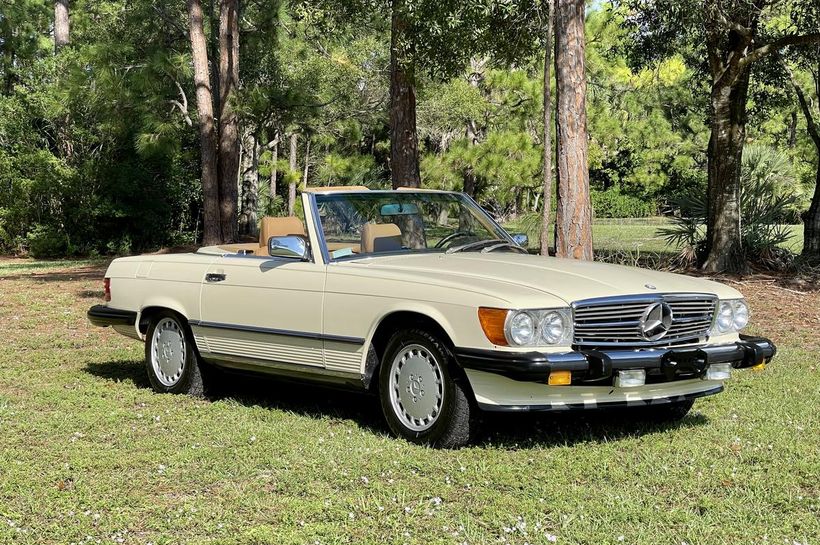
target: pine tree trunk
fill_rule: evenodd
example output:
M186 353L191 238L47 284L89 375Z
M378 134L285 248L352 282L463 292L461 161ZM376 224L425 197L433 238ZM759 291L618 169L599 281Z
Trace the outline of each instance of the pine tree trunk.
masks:
M468 84L473 88L477 90L481 82L484 78L485 71L489 58L474 58L470 58L470 72L468 75ZM478 181L473 165L468 165L463 172L463 192L475 199L478 188ZM471 147L477 145L481 137L481 133L477 121L471 118L466 121L465 134L467 141L467 145Z
M311 140L309 136L306 136L306 144L305 153L303 174L302 181L302 189L307 187L309 168L310 158Z
M269 145L271 149L271 167L269 189L269 194L272 204L277 195L277 171L279 140L279 135L277 134Z
M60 53L61 49L68 45L70 41L70 33L69 0L54 0L54 31L55 55ZM55 126L56 132L55 143L60 157L67 160L71 160L73 153L73 146L71 138L71 119L67 108L66 113L55 120ZM8 68L13 68L10 64Z
M804 225L804 244L802 252L802 256L811 262L816 262L820 261L820 145L817 148L817 157L818 163L816 175L816 185L810 207L807 212L803 215Z
M477 183L475 172L472 165L467 165L464 170L463 175L463 192L471 197L475 198L476 195ZM474 120L471 119L466 122L466 133L467 145L471 147L475 145L478 140L476 124Z
M591 220L592 216L589 191L588 150L585 101L586 97L584 15L585 0L559 0L556 9L556 84L557 106L556 119L558 188L556 256L592 260L593 254Z
M257 235L258 203L259 179L258 161L259 155L259 145L257 139L251 134L247 134L243 140L242 152L241 156L242 174L241 211L239 218L239 231L241 235Z
M239 157L240 148L238 119L233 106L233 101L237 90L239 77L239 55L238 0L220 0L219 45L219 106L219 191L222 238L224 242L232 242L236 239L237 217Z
M59 52L61 48L69 44L70 39L69 26L69 0L54 0L54 30L55 52Z
M203 16L201 0L188 0L188 6L191 42L199 126L202 176L203 208L203 242L206 246L222 243L219 198L219 190L217 166L217 142L213 109L213 100L210 83L207 54L207 45L203 25Z
M289 177L290 180L288 190L288 215L292 217L295 213L296 189L297 165L298 135L296 132L292 132L290 136Z
M799 83L787 64L782 64L790 78L796 95L798 99L798 103L806 121L807 131L815 147L817 163L816 178L816 183L810 207L802 216L804 227L804 241L802 256L809 262L820 262L820 128L817 124L811 101L807 99ZM815 96L820 100L820 59L818 65L812 73L814 78Z
M414 68L408 50L412 37L406 33L405 9L404 0L392 0L390 70L390 137L391 147L390 168L393 188L404 187L420 187L419 161L416 122L416 106Z
M552 195L554 190L552 182L552 155L553 151L551 129L552 119L551 96L552 33L554 21L553 0L545 0L546 7L548 12L545 42L543 90L543 101L544 105L543 118L543 201L542 226L540 240L540 255L549 256L549 237L552 225L550 221Z
M708 272L727 272L742 273L748 269L743 253L741 241L740 177L741 173L741 161L745 136L746 105L749 83L749 70L737 78L734 85L717 87L712 92L712 118L708 160L708 207L707 230L707 256L702 268Z
M793 110L790 115L790 120L788 128L788 146L791 150L795 147L797 139L797 111Z

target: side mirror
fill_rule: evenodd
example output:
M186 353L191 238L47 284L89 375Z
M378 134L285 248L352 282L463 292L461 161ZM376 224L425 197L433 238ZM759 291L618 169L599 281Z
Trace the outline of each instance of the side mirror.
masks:
M519 233L520 234L511 234L514 243L521 247L527 249L529 241L527 235Z
M303 236L299 235L288 235L286 236L274 236L269 238L268 243L268 252L271 257L294 259L305 261L309 261L309 248L307 239Z

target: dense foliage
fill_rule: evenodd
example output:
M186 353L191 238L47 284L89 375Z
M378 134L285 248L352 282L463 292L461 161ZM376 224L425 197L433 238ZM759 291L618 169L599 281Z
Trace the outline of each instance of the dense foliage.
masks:
M71 2L71 43L54 54L52 7L38 0L10 0L0 11L0 252L29 252L40 256L129 252L197 242L203 231L195 96L185 3L113 0ZM289 184L390 186L388 111L390 24L373 2L350 3L352 15L328 13L334 3L265 1L247 4L241 16L240 87L235 103L242 129L241 207L254 206L260 214L283 212ZM453 27L463 34L466 21L499 19L502 48L494 48L480 32L458 39L458 55L443 60L430 43L418 51L418 125L422 184L434 188L462 189L467 178L475 182L475 196L480 203L503 219L539 211L542 198L541 126L543 66L537 36L525 44L514 30L517 16L527 23L534 2L470 2ZM635 217L677 212L681 198L705 192L709 131L708 88L701 61L688 50L659 51L654 59L640 58L627 8L604 2L590 5L586 16L590 179L595 217ZM763 165L756 171L776 197L788 192L790 204L777 221L797 221L810 202L817 165L803 117L782 78L754 79L747 140L776 150L776 170ZM413 13L415 26L432 20L427 31L435 38L450 16L430 10ZM296 135L296 165L290 160L290 135ZM808 81L803 65L794 65L797 80ZM215 20L212 13L205 30L210 37ZM474 42L477 50L468 62L469 45Z
M791 258L782 246L791 236L787 223L793 222L800 202L799 186L792 177L787 156L775 149L758 145L746 147L741 168L741 181L740 204L742 212L741 236L742 248L746 258L755 263L765 263L776 266ZM670 244L680 248L679 260L686 265L693 265L705 250L705 229L707 218L707 203L702 193L692 193L677 199L676 204L682 215L673 219L673 225L659 230Z

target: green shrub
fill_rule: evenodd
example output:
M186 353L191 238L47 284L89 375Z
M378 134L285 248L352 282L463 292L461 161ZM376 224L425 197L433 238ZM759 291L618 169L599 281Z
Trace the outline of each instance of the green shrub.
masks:
M657 204L653 201L647 201L630 195L624 194L615 188L603 191L595 190L591 190L591 200L594 216L600 218L624 218L645 217L654 216L657 212Z
M69 242L65 233L52 226L47 226L36 224L28 233L26 239L29 252L34 258L44 258L61 257L65 256L69 248Z

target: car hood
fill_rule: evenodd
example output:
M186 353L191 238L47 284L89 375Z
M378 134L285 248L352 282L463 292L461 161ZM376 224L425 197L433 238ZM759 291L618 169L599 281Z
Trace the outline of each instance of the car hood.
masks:
M460 282L511 302L527 291L528 301L538 293L557 297L567 303L589 298L647 293L711 293L723 298L741 297L736 290L719 283L695 277L598 262L509 253L493 253L466 252L453 254L433 253L379 256L349 261L345 264L367 267L371 272L404 273L409 277L417 276L420 281L430 282L439 279L444 283Z

